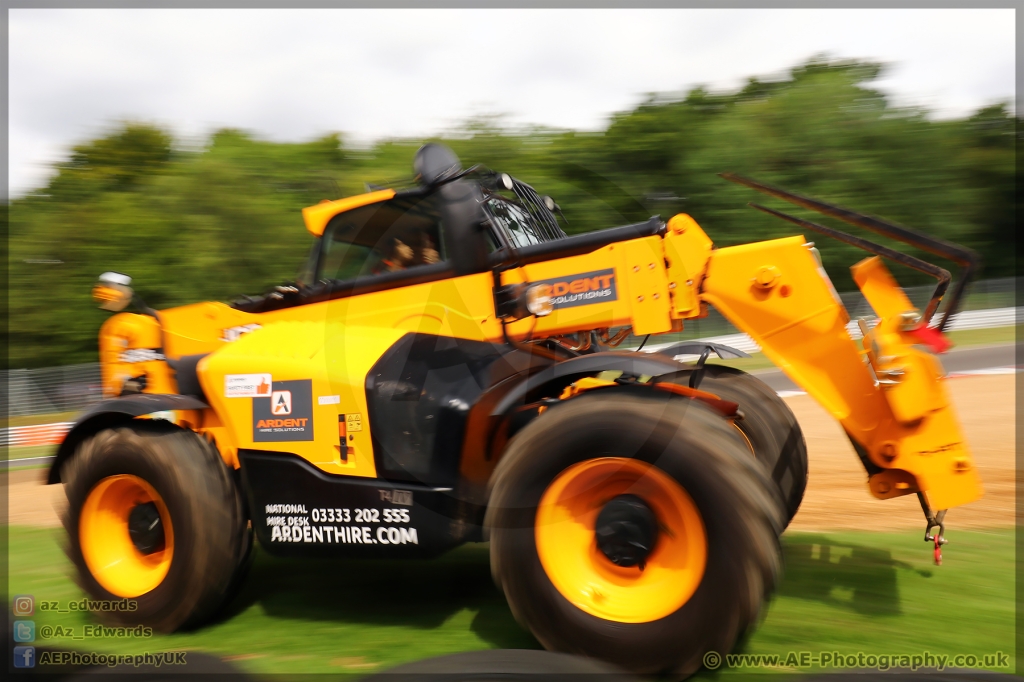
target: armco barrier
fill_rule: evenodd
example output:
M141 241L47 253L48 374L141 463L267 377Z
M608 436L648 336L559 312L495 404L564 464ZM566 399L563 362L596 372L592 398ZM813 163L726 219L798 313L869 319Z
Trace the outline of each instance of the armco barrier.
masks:
M59 444L63 439L64 435L73 423L71 422L56 423L5 428L0 431L0 445L11 447L41 446Z

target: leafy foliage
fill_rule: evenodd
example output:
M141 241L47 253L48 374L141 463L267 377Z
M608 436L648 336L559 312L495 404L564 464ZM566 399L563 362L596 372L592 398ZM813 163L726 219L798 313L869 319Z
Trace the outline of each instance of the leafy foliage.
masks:
M988 277L1012 275L1017 187L1014 150L1018 121L1003 103L986 107L967 119L935 121L922 110L895 107L869 85L883 69L878 63L817 59L793 68L786 79L751 80L736 93L713 93L698 87L678 96L652 95L631 110L614 115L602 133L540 128L512 129L494 117L476 118L440 137L464 160L511 173L557 199L569 221L567 232L580 232L682 211L692 214L720 246L794 234L794 227L746 207L747 201L774 202L716 176L727 170L903 223L980 251ZM302 144L270 143L238 129L216 131L203 149L180 149L165 130L132 122L99 139L76 146L46 187L10 203L10 361L15 368L95 360L95 334L106 314L96 310L88 293L98 273L112 269L132 274L137 290L156 308L258 292L295 277L311 245L299 210L320 200L363 192L365 182L410 178L412 156L422 140L384 140L365 150L348 147L337 133ZM840 290L853 288L847 270L864 253L823 238L817 240L828 272ZM896 271L905 285L925 283L915 272ZM828 220L785 205L784 210L824 223Z

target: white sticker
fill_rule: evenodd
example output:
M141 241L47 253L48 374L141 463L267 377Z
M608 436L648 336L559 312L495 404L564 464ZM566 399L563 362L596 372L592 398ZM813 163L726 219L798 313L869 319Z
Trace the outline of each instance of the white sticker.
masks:
M130 363L136 363L154 361L161 361L166 359L164 355L157 349L139 348L134 349L128 349L121 352L119 358L119 362Z
M318 404L323 405L340 404L340 395L328 395L326 396L318 396Z
M268 397L271 395L272 380L271 374L242 374L238 375L225 375L225 398Z
M225 342L233 342L237 340L243 335L262 328L260 324L247 324L224 329L221 332L221 340Z
M413 495L411 491L395 490L378 489L379 491L381 500L397 504L409 506L413 506Z

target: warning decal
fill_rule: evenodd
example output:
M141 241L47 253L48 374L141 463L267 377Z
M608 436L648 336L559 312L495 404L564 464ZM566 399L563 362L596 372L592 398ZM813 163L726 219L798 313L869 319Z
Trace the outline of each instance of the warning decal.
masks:
M313 424L311 380L274 381L266 398L252 398L253 423L253 442L308 441L313 441Z

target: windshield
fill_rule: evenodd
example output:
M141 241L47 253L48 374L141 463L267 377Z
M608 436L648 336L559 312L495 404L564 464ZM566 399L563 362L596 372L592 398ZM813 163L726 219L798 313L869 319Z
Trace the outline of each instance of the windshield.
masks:
M432 197L408 199L396 199L355 209L339 215L331 220L324 232L317 268L317 280L349 280L358 277L398 271L441 262L444 258L439 216Z

